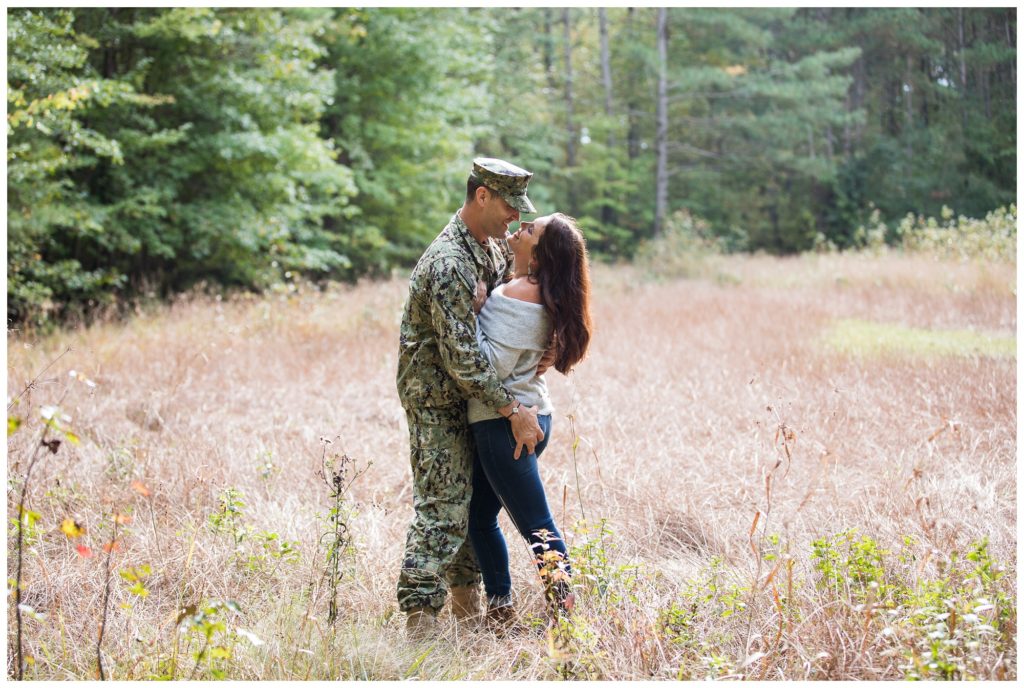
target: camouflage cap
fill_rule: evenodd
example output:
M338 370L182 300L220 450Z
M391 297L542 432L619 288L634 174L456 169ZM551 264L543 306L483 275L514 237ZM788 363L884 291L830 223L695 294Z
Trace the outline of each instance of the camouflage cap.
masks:
M500 159L479 157L474 159L470 179L474 180L493 190L507 202L510 206L523 213L536 213L536 209L526 195L528 183L532 177L532 173Z

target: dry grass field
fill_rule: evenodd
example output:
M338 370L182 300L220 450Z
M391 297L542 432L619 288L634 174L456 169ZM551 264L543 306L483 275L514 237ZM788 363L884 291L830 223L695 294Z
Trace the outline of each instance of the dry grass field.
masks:
M40 338L8 333L8 414L23 421L8 439L8 577L15 578L19 498L32 457L24 516L23 639L28 679L89 679L97 676L97 639L103 618L102 661L106 678L357 679L785 679L1016 678L1016 267L887 254L712 258L693 279L653 279L637 267L595 267L595 332L590 357L569 377L547 374L557 411L541 474L573 555L578 604L572 618L546 630L541 587L525 547L509 536L519 608L539 633L511 639L456 625L445 612L440 637L421 645L406 644L394 592L411 502L406 423L393 386L404 279L221 301L196 297L116 322ZM16 619L8 592L8 676L15 675ZM345 489L335 498L321 474L324 456ZM57 422L45 436L63 443L40 448L44 411Z

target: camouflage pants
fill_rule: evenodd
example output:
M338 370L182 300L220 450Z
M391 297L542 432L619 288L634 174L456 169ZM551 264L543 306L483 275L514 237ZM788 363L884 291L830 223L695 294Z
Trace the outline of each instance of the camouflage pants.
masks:
M468 536L468 518L472 489L473 444L467 425L465 405L442 409L416 410L406 409L410 436L410 448L413 488L414 519L408 530L404 559L398 583L398 601L401 611L425 605L439 610L444 604L448 586L479 585L481 577Z

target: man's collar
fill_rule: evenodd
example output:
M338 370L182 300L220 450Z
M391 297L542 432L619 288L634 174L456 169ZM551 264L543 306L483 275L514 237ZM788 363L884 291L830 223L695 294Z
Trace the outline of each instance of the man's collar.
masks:
M491 243L491 239L487 236L483 242L477 240L468 226L461 216L461 207L456 213L456 217L464 231L470 240L485 248L489 247Z
M462 218L461 210L456 212L451 222L456 231L463 237L464 242L476 261L483 266L491 265L493 261L491 257L494 247L494 242L488 237L485 243L480 243L472 234L468 226Z

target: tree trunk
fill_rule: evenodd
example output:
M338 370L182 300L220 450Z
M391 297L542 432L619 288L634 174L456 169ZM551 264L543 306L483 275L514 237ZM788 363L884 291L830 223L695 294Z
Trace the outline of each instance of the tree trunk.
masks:
M577 138L574 121L573 78L572 65L571 22L571 8L564 8L562 14L564 33L565 78L566 120L567 139L566 154L566 165L568 171L576 166L576 148ZM570 179L568 186L568 201L572 212L576 213L574 187Z
M975 61L971 76L974 87L975 93L981 97L982 103L985 108L985 119L989 118L986 100L987 96L985 79L986 71L984 67ZM969 24L970 35L969 39L972 46L980 45L979 42L977 14L974 14Z
M656 168L656 183L655 214L653 234L658 237L663 231L667 211L668 191L667 158L667 132L668 128L667 107L667 53L668 35L667 8L658 8L657 23L658 78L656 121L657 119L656 142L657 159Z
M852 75L853 81L847 99L847 112L854 112L863 106L866 89L866 57L862 52L852 66ZM843 134L843 149L844 155L847 159L853 154L856 144L861 140L863 131L861 125L845 123ZM846 20L852 22L856 17L856 13L861 10L849 7L846 11Z
M639 105L635 99L635 88L630 88L627 104L627 154L630 161L634 160L639 156L640 148L639 123L637 116ZM635 9L631 7L627 9L626 36L628 41L634 40L633 26Z
M1007 10L1004 21L1007 44L1010 48L1015 48L1015 38L1014 33L1011 29L1010 22L1011 17L1015 15L1015 10ZM1009 60L1009 66L1013 89L1013 93L1016 93L1016 67L1015 60Z
M958 46L960 74L961 112L963 135L967 137L967 110L968 106L967 99L967 72L965 54L965 46L964 25L963 8L958 8L957 12L958 26L958 35L959 41Z
M600 31L600 54L603 84L604 88L604 109L610 125L613 116L613 98L612 75L610 61L610 50L609 46L606 8L598 8ZM611 149L614 145L614 129L610 126L608 142Z
M931 121L930 105L928 95L928 89L923 89L921 96L921 103L922 125L926 130L930 125ZM929 57L922 58L920 70L927 78L931 73L931 61Z
M614 155L616 143L613 107L613 94L607 21L607 9L602 7L598 9L599 17L601 63L605 101L605 112L608 128L606 157ZM613 208L606 203L602 205L601 219L604 224L612 224L615 220ZM611 182L611 169L606 170L606 179ZM605 194L609 193L606 188Z
M912 160L913 154L911 142L913 123L913 73L912 69L913 65L912 55L908 54L905 57L905 83L903 88L905 97L905 143L908 160Z
M544 8L543 13L543 61L545 73L547 77L549 85L553 90L555 89L553 55L552 11L551 8Z

